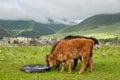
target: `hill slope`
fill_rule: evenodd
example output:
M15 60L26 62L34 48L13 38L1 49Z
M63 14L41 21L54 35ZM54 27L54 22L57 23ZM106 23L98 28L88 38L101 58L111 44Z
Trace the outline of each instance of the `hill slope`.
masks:
M0 25L0 39L4 37L4 35L9 36L10 36L10 33L8 31L4 29L3 25Z
M54 23L44 24L33 21L29 21L19 20L12 21L14 20L0 20L0 35L1 37L5 36L9 36L7 37L12 36L19 36L32 37L36 37L49 34L52 34L59 30L65 26L64 24L56 24Z
M66 28L64 28L56 33L57 34L65 33L63 34L66 35L64 34L69 34L82 35L80 34L84 35L97 34L104 34L115 35L120 36L119 33L120 35L120 13L116 14L106 14L96 15L88 18L84 20L84 21L77 25Z

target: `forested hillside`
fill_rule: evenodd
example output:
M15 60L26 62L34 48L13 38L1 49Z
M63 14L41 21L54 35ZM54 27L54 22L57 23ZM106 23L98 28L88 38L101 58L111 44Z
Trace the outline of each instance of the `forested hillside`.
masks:
M33 21L29 21L19 20L0 20L0 37L2 38L4 36L9 36L7 37L16 36L14 37L18 36L33 37L38 37L44 35L52 34L64 27L66 25L62 24L48 23L45 24Z

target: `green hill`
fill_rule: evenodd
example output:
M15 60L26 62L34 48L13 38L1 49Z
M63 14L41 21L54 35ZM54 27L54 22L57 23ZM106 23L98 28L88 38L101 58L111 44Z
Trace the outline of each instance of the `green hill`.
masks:
M6 30L4 29L3 25L0 25L0 39L4 37L4 35L9 36L12 34L10 33Z
M116 13L118 14L102 14L93 16L86 19L84 21L77 25L66 28L64 28L56 33L55 36L58 35L67 35L71 34L76 35L85 35L98 37L98 36L102 37L115 36L120 36L120 13Z
M17 20L0 20L0 35L1 37L6 36L10 37L11 36L16 36L14 37L18 36L31 37L36 37L44 35L52 34L59 30L65 26L64 24L54 24L56 23L43 24L38 22L32 21Z

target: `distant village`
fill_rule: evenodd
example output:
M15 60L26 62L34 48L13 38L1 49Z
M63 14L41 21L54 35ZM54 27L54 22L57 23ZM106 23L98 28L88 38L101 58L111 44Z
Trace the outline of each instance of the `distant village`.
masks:
M45 37L35 38L21 37L3 37L3 39L0 39L0 45L10 46L15 45L25 45L40 46L53 45L54 44L61 39L59 38L51 38ZM110 38L103 40L105 39L101 40L103 39L99 40L102 44L107 45L120 45L120 38L118 37L114 37L116 38Z
M58 41L61 39L55 38L49 38L45 37L39 38L34 38L20 37L15 37L7 38L9 37L4 37L4 38L0 40L0 45L7 45L5 46L10 45L49 45L53 44Z

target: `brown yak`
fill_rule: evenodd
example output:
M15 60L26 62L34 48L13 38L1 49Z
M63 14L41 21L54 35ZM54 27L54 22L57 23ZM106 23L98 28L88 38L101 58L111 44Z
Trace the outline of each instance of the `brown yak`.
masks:
M62 40L57 43L57 45L53 51L50 51L53 53L50 53L47 57L47 63L49 66L51 68L58 65L60 61L62 64L61 72L65 71L64 70L64 68L65 62L68 66L68 73L71 73L71 59L79 59L77 58L81 57L82 64L80 69L79 74L83 73L84 70L87 65L88 64L89 64L88 71L91 72L92 70L92 59L93 51L92 53L93 49L94 41L90 39L80 38L76 38L74 39Z
M92 39L94 41L94 45L98 50L100 48L100 44L98 40L95 38L91 37L79 36L71 35L67 35L69 36L66 36L62 39L66 40L71 39L79 38ZM75 69L77 65L78 59L74 59L74 64L72 70L74 70ZM88 67L90 65L88 64L86 67ZM81 60L81 57L78 58ZM59 66L58 64L57 68ZM54 48L56 45L53 47Z
M100 47L99 41L95 38L91 37L79 36L71 35L67 35L69 36L66 36L62 39L65 40L79 38L81 38L90 39L94 41L94 44L97 49L101 48ZM74 64L72 70L74 70L75 69L77 65L78 59L74 59ZM58 40L58 42L54 44L51 50L51 54L52 53L59 42ZM56 68L59 67L59 62L57 66L56 67ZM88 67L90 65L88 64L86 67ZM81 57L78 58L81 60Z

